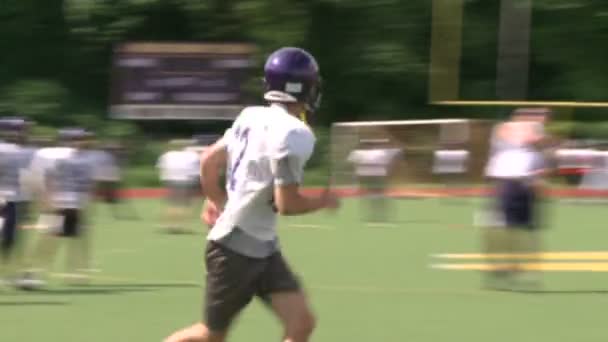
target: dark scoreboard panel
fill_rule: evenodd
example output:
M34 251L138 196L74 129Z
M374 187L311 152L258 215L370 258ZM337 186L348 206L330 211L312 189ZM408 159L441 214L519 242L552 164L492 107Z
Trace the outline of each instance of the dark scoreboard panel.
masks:
M112 70L111 93L111 115L116 118L133 119L183 119L230 120L234 119L242 107L247 104L247 97L243 87L250 79L250 72L254 64L254 46L246 44L169 43L140 42L121 44L115 48Z

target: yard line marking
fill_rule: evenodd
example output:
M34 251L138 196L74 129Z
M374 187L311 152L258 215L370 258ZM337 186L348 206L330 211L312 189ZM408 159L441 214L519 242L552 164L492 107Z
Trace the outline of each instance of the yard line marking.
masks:
M167 283L180 283L194 285L201 285L201 281L186 280L148 279L137 279L130 277L125 277L105 274L103 275L90 275L89 280L94 281L117 282L125 285L129 285L134 284L134 285L143 284L156 283L160 284ZM62 278L71 274L67 273L49 273L50 277Z
M549 252L527 253L458 253L436 254L432 255L432 257L436 258L456 260L476 260L480 259L493 260L502 260L509 259L516 260L531 259L554 260L608 260L608 251L594 251L596 252L582 251L578 252L574 251L572 252Z
M421 294L446 295L489 295L489 293L481 291L464 289L462 290L456 290L445 288L445 289L411 288L389 288L369 286L349 286L311 285L306 288L321 291L331 291L344 293L344 292L364 294L386 294L390 295L395 294L406 294L417 295Z
M483 263L459 264L432 264L431 268L446 270L469 271L487 271L510 270L516 269L526 271L569 271L592 272L608 272L608 263L604 262L588 263L565 262L559 263L526 262L528 263L501 263L497 264Z

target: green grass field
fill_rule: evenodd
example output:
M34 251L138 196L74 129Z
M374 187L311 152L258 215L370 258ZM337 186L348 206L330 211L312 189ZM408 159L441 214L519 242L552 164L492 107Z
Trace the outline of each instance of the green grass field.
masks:
M302 276L320 323L312 341L350 342L359 341L395 342L400 341L432 342L447 341L485 342L490 341L550 342L561 341L606 341L605 313L608 303L608 273L574 272L548 272L544 274L544 293L493 292L480 290L480 273L472 271L452 271L432 269L433 254L479 252L479 229L472 227L473 200L457 204L442 203L435 199L402 199L395 202L398 225L390 228L371 228L361 223L359 201L347 200L341 212L282 219L280 230L284 251L293 268ZM94 267L100 269L89 286L73 287L63 285L59 278L54 278L47 290L38 292L0 291L0 341L159 341L171 332L200 318L202 303L204 234L174 236L159 232L159 217L162 207L159 201L143 200L136 203L141 221L115 221L105 206L98 206L91 221L94 237ZM549 206L551 228L546 230L545 251L608 251L608 227L604 224L605 207L601 205L554 204ZM280 337L279 325L265 307L256 302L240 315L231 341L278 341ZM54 273L63 272L62 258L55 265ZM197 227L194 211L192 227Z

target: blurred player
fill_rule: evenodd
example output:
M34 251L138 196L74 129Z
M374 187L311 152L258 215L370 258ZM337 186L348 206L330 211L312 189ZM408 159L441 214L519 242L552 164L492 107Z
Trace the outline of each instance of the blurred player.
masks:
M177 141L170 142L170 150L161 155L157 163L160 173L161 180L165 185L167 192L167 208L164 221L165 221L167 231L171 233L177 233L184 232L186 223L191 206L193 194L192 190L194 186L198 181L193 175L199 175L198 166L200 163L199 155L194 151L186 150L184 143Z
M84 148L92 137L91 133L82 129L75 128L60 130L59 135L59 140L62 146L69 149L56 151L65 153L60 157L56 157L48 164L43 167L45 186L44 192L47 210L52 213L52 219L47 222L50 235L43 236L39 242L34 260L45 270L49 268L55 257L60 239L64 239L67 244L67 263L68 275L72 280L79 281L86 280L89 263L89 237L85 228L85 212L94 190L94 161ZM28 275L21 283L25 286L31 282L39 282L41 281Z
M532 255L540 249L537 231L539 227L539 199L541 195L542 177L547 171L544 157L541 149L545 138L543 127L549 113L544 111L520 109L514 113L510 120L497 126L493 137L492 150L486 171L487 176L494 182L496 202L494 202L495 220L485 236L486 249L488 253L511 254L510 266L493 273L486 286L491 288L507 286L517 286L529 284L510 284L517 279L512 277L521 270L518 264L519 259L517 255L525 254Z
M382 226L390 223L389 214L389 204L386 198L389 183L393 168L401 151L399 149L392 147L388 139L362 139L359 143L359 147L351 152L348 157L348 161L353 164L360 188L369 207L368 224L373 225Z
M132 206L125 207L121 205L121 201L119 192L121 181L121 173L119 161L115 153L115 149L113 145L104 145L102 148L94 149L90 152L94 161L95 167L95 179L97 187L96 192L99 199L110 206L114 218L121 219L133 218L136 217L135 210Z
M36 200L39 214L39 218L33 228L44 230L48 228L54 221L55 216L48 197L49 193L47 187L49 181L50 171L54 168L57 161L69 157L73 152L73 148L66 146L66 143L58 139L56 140L51 139L42 141L38 145L38 149L35 151L29 166L29 175L28 179L30 184L32 195Z
M245 108L225 135L204 153L201 165L203 187L207 200L203 216L213 221L214 214L221 213L209 233L206 255L207 275L205 321L179 331L167 338L166 342L201 341L224 341L232 322L242 309L256 296L263 300L278 317L284 328L283 340L293 342L308 341L315 325L314 318L304 291L281 254L276 231L276 212L285 215L298 215L338 206L337 199L328 191L316 197L305 196L299 189L304 167L314 148L315 138L310 128L302 120L306 113L316 111L320 98L320 80L316 61L308 52L297 48L283 48L271 54L265 65L265 97L270 106ZM219 187L220 173L227 166L226 189Z
M1 257L0 278L13 278L17 260L15 260L19 231L27 216L29 199L25 182L25 171L32 155L31 150L24 145L28 122L20 118L5 118L0 120L0 133L3 140L0 144L0 197L2 201L0 207L1 217Z
M439 178L440 182L448 191L448 198L450 195L449 190L464 184L468 170L469 155L469 151L465 150L460 144L444 144L440 149L435 151L434 155L433 174Z

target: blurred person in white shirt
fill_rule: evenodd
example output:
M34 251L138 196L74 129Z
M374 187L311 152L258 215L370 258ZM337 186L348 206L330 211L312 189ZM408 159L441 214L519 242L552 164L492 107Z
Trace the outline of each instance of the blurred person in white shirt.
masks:
M401 150L392 146L390 140L386 139L362 139L359 144L358 148L352 151L348 157L348 161L352 163L357 180L359 184L359 188L369 208L368 224L373 225L383 225L390 224L390 205L386 198L388 194L390 179L397 161L397 157L401 154Z
M165 214L165 222L167 231L171 233L179 233L188 232L185 228L186 221L191 208L192 199L194 194L192 190L199 178L193 176L199 174L200 159L199 154L194 151L186 149L186 144L181 141L173 141L169 143L170 149L159 157L157 164L160 175L160 179L166 188L167 194L167 208Z
M486 177L492 181L494 189L494 200L490 203L493 221L489 222L484 239L486 252L511 255L513 268L501 269L491 274L496 277L490 277L485 285L490 288L509 286L519 286L538 285L535 278L533 282L518 282L514 275L521 273L522 269L518 266L519 260L516 255L535 253L540 250L540 241L538 232L542 223L539 218L542 195L543 177L548 171L548 165L543 150L548 138L544 132L544 125L550 114L549 110L539 109L518 109L512 115L511 119L496 126L492 137L490 157L486 167Z
M434 153L434 158L432 172L438 180L440 184L448 190L447 193L446 198L450 198L454 195L449 192L466 183L469 170L469 151L464 148L464 144L458 143L444 143Z
M136 211L129 201L121 197L122 178L121 165L118 154L119 150L119 146L112 144L104 144L99 148L91 149L90 153L95 165L95 172L94 174L97 186L96 194L100 201L110 206L114 218L119 219L133 219L137 217Z
M5 117L0 120L0 281L12 282L17 270L22 262L23 240L20 231L28 217L29 205L31 198L26 182L25 172L33 153L32 149L25 145L28 133L28 128L31 123L20 117Z
M39 193L46 217L44 221L47 234L40 236L31 261L33 265L19 282L19 287L31 289L45 284L38 272L49 270L52 265L60 244L65 243L67 250L66 260L67 276L71 281L79 282L88 280L88 274L90 258L90 234L87 223L87 209L93 197L95 188L95 164L87 149L93 136L91 132L78 128L69 128L58 131L58 142L60 147L43 149L37 152L32 163L33 174L40 178L41 187Z

